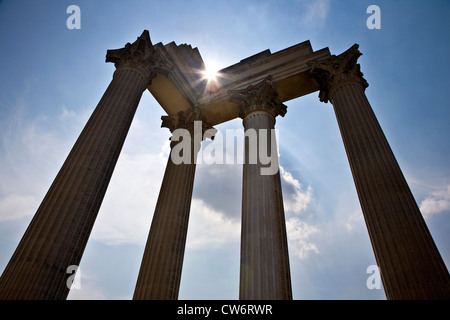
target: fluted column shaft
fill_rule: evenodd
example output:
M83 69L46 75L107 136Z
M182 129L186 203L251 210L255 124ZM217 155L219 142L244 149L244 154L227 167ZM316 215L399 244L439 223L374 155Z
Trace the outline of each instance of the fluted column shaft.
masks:
M369 234L380 271L387 299L450 299L450 278L446 267L439 253L400 168L364 92L367 85L355 63L360 54L354 46L337 59L333 69L339 64L341 69L333 75L333 79L328 82L329 86L321 91L321 98L329 99L333 105L346 151ZM342 73L347 74L342 78Z
M171 150L151 225L134 293L133 300L177 300L179 292L190 211L196 165L195 160L200 147L201 140L194 140L192 127L193 113L189 114L186 119L181 111L180 116L170 117L163 117L163 122L171 122L162 124L172 129L186 129L189 134L191 141L186 144L186 141L171 142ZM174 147L179 143L185 143L185 147L190 148L188 161L184 161L178 164L173 162ZM182 153L188 150L182 149ZM200 129L200 134L204 133Z
M11 299L65 299L69 291L66 285L67 274L66 270L69 265L79 265L80 260L108 185L141 96L147 85L145 79L137 72L131 69L117 70L112 81L82 132L36 213L0 280L0 297Z
M276 142L271 140L276 138L272 131L275 124L275 117L280 114L284 116L286 107L277 100L271 84L271 76L257 86L248 88L234 93L234 97L240 102L240 109L246 135L256 134L256 140L246 139L245 145L243 173L242 210L240 286L239 298L243 300L257 299L282 300L292 299L290 272L286 230L280 176L278 167ZM269 174L262 174L261 169L267 168L267 164L261 164L260 153L271 155L272 161L276 161L276 171ZM256 163L251 163L254 158L254 152L258 153ZM260 144L261 138L268 142L266 146ZM249 145L256 142L257 146Z
M0 299L65 299L70 291L66 282L69 275L65 272L70 265L79 265L84 250L118 158L142 94L149 84L149 78L142 72L141 65L129 65L125 67L119 67L115 72L111 82L76 142L42 202L0 279Z
M173 300L177 299L179 290L188 224L196 164L174 164L169 157L152 222L133 299L150 299Z
M174 300L178 298L188 225L196 165L195 163L187 164L174 164L170 156L169 156L150 230L135 290L133 299L142 300L146 299Z

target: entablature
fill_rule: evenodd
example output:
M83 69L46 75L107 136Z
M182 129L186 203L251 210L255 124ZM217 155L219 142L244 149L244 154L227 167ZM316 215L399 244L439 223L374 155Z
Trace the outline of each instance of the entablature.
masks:
M329 58L330 54L328 47L317 51L313 51L309 40L296 45L274 53L266 50L244 59L237 63L219 71L213 90L208 90L207 81L202 73L205 69L205 65L198 49L185 44L177 45L173 42L166 45L159 43L153 46L156 50L172 67L168 75L159 74L152 82L148 89L168 115L175 115L179 112L194 108L198 108L207 118L210 125L216 125L239 117L239 109L235 102L230 100L229 91L242 89L260 82L268 76L272 76L272 85L282 103L319 90L319 85L310 73L310 66L311 62Z

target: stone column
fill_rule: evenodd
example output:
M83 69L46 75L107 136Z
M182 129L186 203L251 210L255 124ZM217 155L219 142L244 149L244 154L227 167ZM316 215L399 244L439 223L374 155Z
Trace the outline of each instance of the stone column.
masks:
M234 100L238 101L240 110L240 116L243 120L246 138L245 145L243 173L242 212L240 287L239 297L244 300L255 299L260 300L264 299L271 300L292 299L292 295L285 220L280 177L278 165L278 157L274 132L275 118L278 114L284 116L286 112L286 106L281 103L272 87L271 75L255 86L250 86L245 89L230 91ZM267 163L263 164L261 155L271 155L272 166L275 170L269 169Z
M357 60L361 54L358 49L358 45L355 45L339 56L332 56L325 61L311 64L312 75L320 85L320 100L324 102L330 101L333 105L346 151L369 234L380 271L387 299L450 299L450 279L449 274L428 229L399 166L364 92L368 85L361 72Z
M178 134L171 138L171 150L155 210L137 281L133 299L138 300L177 300L179 291L190 210L196 165L196 159L204 132L209 129L213 130L197 112L181 112L176 116L166 116L162 117L163 122L162 126L169 128L173 134L182 132L184 136L180 139Z
M65 299L70 291L66 283L70 274L65 272L70 265L79 265L80 261L120 152L142 94L158 71L156 55L147 30L132 45L128 43L123 49L107 51L106 61L115 63L116 69L113 79L76 142L42 202L5 270L0 280L0 299Z

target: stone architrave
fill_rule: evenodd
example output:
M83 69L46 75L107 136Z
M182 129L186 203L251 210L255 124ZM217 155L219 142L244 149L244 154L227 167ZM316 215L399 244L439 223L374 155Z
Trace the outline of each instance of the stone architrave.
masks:
M258 146L251 146L247 138L245 144L243 172L241 246L240 287L239 298L243 300L285 300L292 299L292 293L286 231L280 176L278 168L278 157L275 139L273 132L276 115L284 116L286 112L286 106L279 101L272 85L272 77L269 76L255 86L251 85L244 89L230 91L231 99L238 102L240 112L239 116L243 119L245 134L252 130L256 135L257 139L253 141ZM264 175L261 170L266 166L261 163L259 155L261 151L271 155L276 163L276 173ZM266 150L260 150L261 146L259 142L263 137L267 143ZM254 164L249 160L256 157L252 152L258 152L257 160Z
M155 210L136 285L133 300L174 300L178 298L188 225L196 165L196 159L205 130L214 130L198 112L192 111L185 112L181 111L175 116L162 116L163 126L169 128L172 133L179 128L187 131L188 135L171 143L171 150ZM182 149L182 153L189 152L187 160L177 164L173 161L175 147L180 143L186 143L185 138L190 139L187 145L191 150ZM199 132L195 131L198 124L201 126ZM202 136L197 137L198 133Z
M115 166L142 94L146 89L158 72L167 72L167 65L162 62L153 47L147 30L132 44L128 43L123 49L108 50L105 61L115 63L116 70L112 80L76 142L42 202L0 279L0 299L65 299L69 292L68 277L72 274L67 272L68 267L79 264Z
M450 276L434 242L393 153L370 105L365 94L368 84L364 78L357 61L361 54L358 49L358 45L354 45L350 49L338 56L332 56L325 61L311 63L311 74L320 86L319 98L323 102L330 101L333 105L359 198L378 266L379 266L384 288L388 299L450 299Z

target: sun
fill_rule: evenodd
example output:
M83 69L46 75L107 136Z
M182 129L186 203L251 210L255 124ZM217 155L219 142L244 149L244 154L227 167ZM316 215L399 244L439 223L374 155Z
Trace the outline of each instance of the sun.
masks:
M218 78L220 77L219 68L219 67L216 63L212 62L211 62L207 64L205 64L205 68L202 72L201 71L203 80L206 80L206 86L205 88L207 92L209 92L208 91L212 93L217 91L218 90L220 86L220 82Z
M207 81L213 81L217 80L218 73L216 68L212 67L213 66L209 66L204 68L206 69L203 71L203 75Z
M205 61L204 68L204 70L202 71L204 79L208 80L209 81L216 81L219 75L219 72L218 72L220 68L219 64L213 59L209 59L211 60Z

